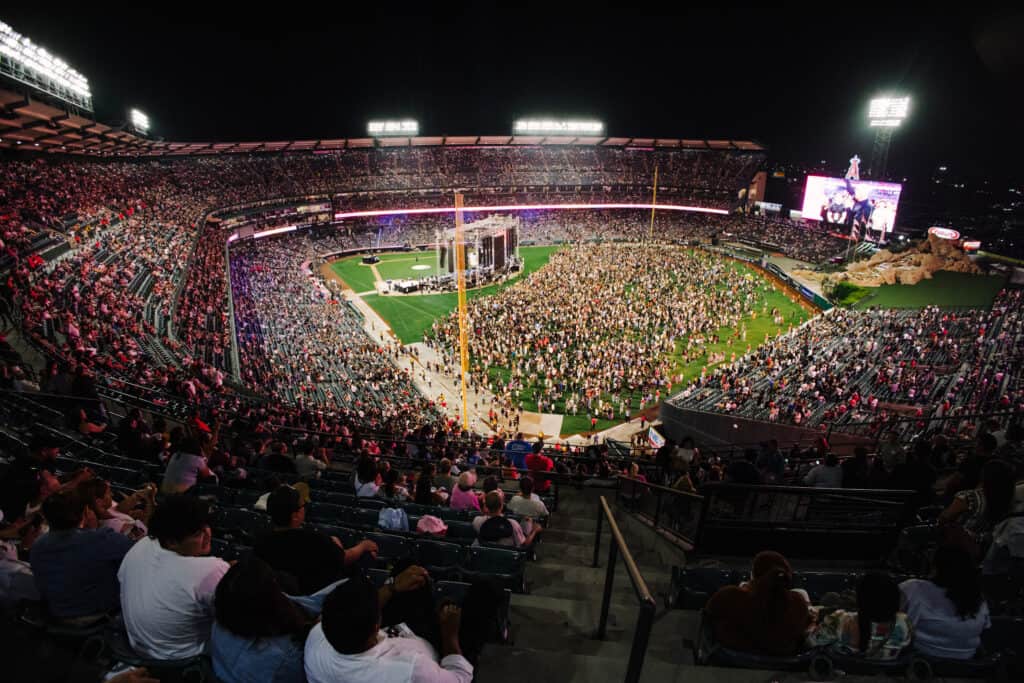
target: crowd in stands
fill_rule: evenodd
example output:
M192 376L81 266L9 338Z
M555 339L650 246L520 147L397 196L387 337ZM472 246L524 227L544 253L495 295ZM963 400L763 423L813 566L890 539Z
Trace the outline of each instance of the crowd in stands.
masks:
M34 433L27 453L0 447L0 573L5 607L19 599L44 600L47 618L70 629L107 622L115 614L134 653L157 661L183 661L201 654L209 655L219 680L313 681L376 680L396 667L413 667L411 680L468 681L501 602L492 583L473 584L459 606L441 606L439 622L426 569L405 563L392 568L393 581L377 590L361 571L374 565L379 547L370 539L345 548L339 539L305 524L310 488L341 453L357 455L351 483L342 478L352 499L371 498L398 509L413 502L435 513L422 516L415 528L426 538L444 537L447 526L439 516L447 508L477 510L470 526L481 544L525 550L533 547L549 514L530 477L519 480L519 493L504 492L491 476L477 489L475 468L487 465L489 453L512 455L537 472L538 488L546 490L553 463L535 447L501 443L489 443L430 428L408 431L402 444L365 438L347 424L306 412L304 422L291 422L289 412L259 409L212 415L212 424L197 417L165 434L166 424L148 423L137 409L122 418L115 437L92 442L120 452L115 458L131 468L119 470L132 476L162 470L162 481L131 492L104 479L70 453L86 445L27 424L16 433ZM257 537L252 550L233 566L213 554L214 511L197 486L219 484L256 493L254 506L268 515L267 531ZM415 459L415 468L400 470L380 455ZM365 427L372 423L359 417L352 421Z
M954 432L961 426L950 417L996 411L1019 411L1024 405L1024 385L1021 380L1021 341L1024 329L1020 291L1005 291L998 296L990 310L947 311L934 307L912 310L833 310L698 379L672 399L678 406L804 426L871 422L877 434L888 421L901 417L943 417Z
M773 220L769 221L749 216L706 214L663 210L656 213L652 234L659 240L680 242L693 240L707 242L716 237L725 242L739 242L815 264L843 254L849 243L814 223ZM650 212L645 210L536 210L517 212L520 223L520 244L547 244L604 240L629 241L646 239L651 233ZM444 214L420 216L389 216L349 219L343 223L349 237L341 239L339 249L354 248L348 245L362 234L368 242L368 246L429 245L436 241L436 231L452 227L452 216ZM514 203L543 202L546 197L518 194L496 199L492 202ZM582 196L560 193L558 202L598 203L603 198L590 195ZM469 212L464 218L468 222L486 218L491 212ZM437 197L436 206L451 206L450 196ZM380 208L394 208L394 200L377 199ZM647 202L650 198L636 197L636 202ZM327 253L332 249L326 248L317 253Z
M258 241L236 245L232 250L232 290L243 380L249 386L291 404L327 407L345 406L356 413L369 430L396 431L419 425L415 423L430 411L408 377L408 369L398 367L399 347L395 344L383 349L364 332L362 317L343 301L336 300L311 271L301 269L295 254L302 254L301 243L294 239L280 242Z

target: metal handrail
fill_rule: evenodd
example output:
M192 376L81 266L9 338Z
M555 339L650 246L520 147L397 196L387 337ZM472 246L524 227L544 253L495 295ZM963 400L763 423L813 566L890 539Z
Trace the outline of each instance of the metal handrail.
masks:
M599 501L593 563L593 567L599 567L599 555L603 523L606 519L612 537L610 542L600 618L595 638L603 641L605 636L617 560L621 554L639 604L639 612L625 677L625 683L637 683L640 679L640 674L654 621L656 603L620 531L605 497L601 496Z
M690 546L695 545L695 539L673 527L662 525L662 510L666 507L663 503L663 499L672 500L686 500L694 504L697 512L692 516L699 520L704 503L704 496L691 492L641 481L626 475L618 475L617 480L616 495L617 501L623 497L623 489L628 485L631 489L627 494L633 494L647 490L655 496L654 514L638 509L636 496L632 498L632 502L626 505L625 509L635 513L642 517L649 519L652 527L657 531L671 534Z

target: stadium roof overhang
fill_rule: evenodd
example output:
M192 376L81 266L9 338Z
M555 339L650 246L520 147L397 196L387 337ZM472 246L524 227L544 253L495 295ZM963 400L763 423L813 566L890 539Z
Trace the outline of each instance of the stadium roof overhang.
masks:
M111 127L21 94L0 88L0 148L13 149L27 148L43 152L52 152L101 156L111 154L138 154L154 143L118 128Z
M555 146L599 146L649 150L654 149L729 150L756 152L765 151L765 147L753 141L642 138L595 136L428 136L246 142L168 142L148 139L119 128L112 127L0 87L0 148L103 157L168 157L248 153L299 152L328 152L352 149L436 146L519 146L524 145Z

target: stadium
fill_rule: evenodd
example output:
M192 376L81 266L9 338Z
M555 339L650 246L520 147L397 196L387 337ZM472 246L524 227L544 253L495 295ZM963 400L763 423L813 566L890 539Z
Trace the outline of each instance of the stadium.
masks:
M1024 676L1024 555L1021 550L1024 273L1014 253L979 252L980 228L946 224L915 231L901 218L912 186L885 173L893 131L914 118L910 96L892 91L874 99L865 122L875 139L868 171L856 155L835 174L800 173L801 203L774 203L772 148L749 138L622 137L595 117L522 116L507 133L434 134L412 118L372 118L358 137L189 142L164 140L137 109L123 122L101 120L87 78L4 22L0 24L0 322L4 367L0 398L0 601L11 681L488 681L829 680L841 676L1012 680Z

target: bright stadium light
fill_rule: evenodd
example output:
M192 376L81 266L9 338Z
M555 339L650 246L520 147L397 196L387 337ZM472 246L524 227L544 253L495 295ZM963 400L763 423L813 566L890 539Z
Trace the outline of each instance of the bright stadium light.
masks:
M138 109L133 109L130 111L131 123L132 127L138 132L142 134L148 133L150 125L149 117Z
M39 89L85 109L92 110L91 93L88 81L82 74L73 69L64 61L15 31L7 24L0 21L0 73L25 84Z
M910 97L882 97L871 100L868 117L871 127L898 127L908 115Z
M368 134L375 137L394 136L417 136L419 130L417 120L405 119L403 120L392 120L372 121L368 122L367 128Z
M889 149L895 129L899 128L908 115L910 102L910 98L906 96L896 97L885 96L875 98L870 101L868 116L870 127L875 128L875 136L871 166L866 176L880 180L885 178Z
M604 130L604 123L594 120L566 120L544 119L520 119L514 123L514 134L523 135L601 135Z

